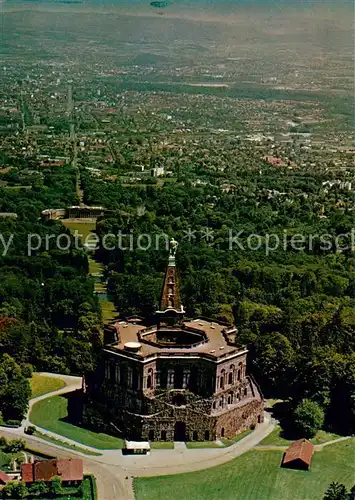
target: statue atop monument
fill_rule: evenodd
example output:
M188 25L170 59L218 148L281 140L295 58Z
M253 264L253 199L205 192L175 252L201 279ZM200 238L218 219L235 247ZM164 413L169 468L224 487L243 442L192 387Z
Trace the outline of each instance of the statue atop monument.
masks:
M171 257L175 258L178 245L178 242L173 238L172 238L169 243L170 253L169 252L169 257Z

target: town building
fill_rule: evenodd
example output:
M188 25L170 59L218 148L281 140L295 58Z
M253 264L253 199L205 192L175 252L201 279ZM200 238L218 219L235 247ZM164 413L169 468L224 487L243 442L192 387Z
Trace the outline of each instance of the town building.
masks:
M0 490L11 480L10 476L7 475L7 474L0 470Z
M79 205L77 206L72 206L62 209L47 209L42 211L41 215L43 220L47 221L51 220L74 219L89 219L96 220L100 218L105 216L108 212L104 207L96 206Z
M18 217L17 213L9 212L0 212L0 218L8 218L17 219Z
M177 243L172 239L168 264L163 286L160 307L156 314L156 320L153 325L141 318L127 318L106 327L102 358L95 373L86 377L86 399L83 416L86 424L112 432L116 432L128 439L156 441L213 440L223 437L232 438L237 434L263 421L263 398L257 385L251 376L247 374L247 349L238 343L237 329L222 322L204 318L185 319L185 312L181 301L175 257Z
M48 482L55 477L60 477L63 486L77 486L81 484L84 478L83 471L83 461L80 459L52 459L48 460L38 460L33 463L27 463L22 465L22 480L28 485L29 485L36 481L41 481Z

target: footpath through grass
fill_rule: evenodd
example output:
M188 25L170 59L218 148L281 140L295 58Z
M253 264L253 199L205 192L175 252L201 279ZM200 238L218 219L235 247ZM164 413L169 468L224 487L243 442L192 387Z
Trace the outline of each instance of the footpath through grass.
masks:
M38 402L33 407L30 416L31 423L68 438L84 445L99 449L121 449L123 445L123 440L109 435L88 430L73 424L68 421L68 400L62 396L53 396Z
M322 450L314 454L310 471L301 471L284 469L280 468L283 451L252 450L226 464L194 473L146 478L135 478L134 485L136 500L153 500L160 499L179 500L183 499L198 500L322 500L326 489L333 480L344 484L349 488L353 485L355 470L355 437L351 439L327 446Z
M32 398L36 398L45 394L59 390L65 387L66 385L64 381L57 378L54 378L36 373L33 373L32 377L30 381L32 393Z

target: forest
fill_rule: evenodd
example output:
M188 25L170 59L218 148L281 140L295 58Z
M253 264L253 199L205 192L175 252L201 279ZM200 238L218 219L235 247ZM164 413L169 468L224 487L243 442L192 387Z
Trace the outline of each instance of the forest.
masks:
M354 255L344 235L350 234L353 226L353 211L338 204L339 198L345 201L352 195L336 185L327 193L323 186L336 175L326 170L275 168L269 165L250 147L233 141L223 144L223 152L211 142L209 151L204 150L203 161L199 149L189 153L190 160L182 165L174 153L156 158L157 164L168 162L174 173L169 182L141 183L128 187L118 178L109 182L91 175L82 160L81 179L86 204L109 207L111 213L96 225L101 244L95 257L105 265L105 277L120 314L151 316L157 308L168 253L164 246L142 250L105 249L102 243L106 234L165 235L179 240L177 260L181 283L183 301L188 316L203 315L234 323L238 326L237 343L248 346L250 367L266 397L289 399L293 408L306 398L314 401L325 411L326 427L342 432L353 432L355 419L355 296ZM93 370L102 341L101 311L88 270L87 254L84 248L64 250L41 248L28 256L26 241L28 233L47 234L70 234L60 221L42 222L39 217L41 210L50 207L57 208L76 202L75 177L68 166L59 172L47 170L31 177L29 190L0 189L0 211L17 212L18 219L0 219L0 233L5 238L15 233L9 253L0 257L0 354L12 357L21 368L30 365L36 370L80 374ZM266 251L266 234L277 235L282 242L286 232L287 244L296 235L327 235L330 242L325 248L317 237L312 240L312 245L302 250L288 246ZM115 166L120 175L131 169L142 142L135 140L122 149L122 159ZM259 249L251 249L247 239L253 234L262 237ZM231 244L230 236L241 232L240 244ZM210 167L217 160L225 164L223 170ZM13 173L7 180L15 185L20 182ZM341 249L333 242L342 242ZM227 182L230 189L221 188ZM29 166L24 165L18 175Z
M57 249L52 238L49 250L41 248L28 255L28 234L37 234L44 239L46 235L70 234L59 220L45 224L40 219L40 212L49 206L63 206L67 203L76 201L74 178L69 170L57 174L50 172L44 174L41 187L35 180L31 190L16 190L0 189L0 211L18 213L18 219L0 218L0 233L5 242L13 235L7 253L1 245L0 254L0 379L4 382L0 390L0 407L4 420L20 420L25 411L30 393L27 379L23 374L30 376L32 370L81 374L94 368L97 345L101 345L101 315L92 280L88 276L88 262L86 252L82 249L71 248L67 251ZM19 408L7 400L10 394L16 395L20 398ZM8 369L9 363L14 363L14 369ZM18 390L13 391L14 383ZM18 375L22 373L19 383Z

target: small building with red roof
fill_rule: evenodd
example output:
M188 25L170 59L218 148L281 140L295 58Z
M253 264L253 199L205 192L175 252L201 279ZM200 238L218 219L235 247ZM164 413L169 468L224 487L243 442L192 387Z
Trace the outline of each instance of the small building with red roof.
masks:
M0 491L11 479L7 474L0 470Z
M301 439L291 444L284 454L281 465L282 467L295 469L306 470L310 468L312 457L314 453L314 448L311 442L306 439Z
M36 481L41 481L48 482L55 477L60 477L64 485L70 486L79 485L83 480L83 461L80 459L54 459L50 460L42 460L27 464L22 464L22 479L26 484L30 484Z

